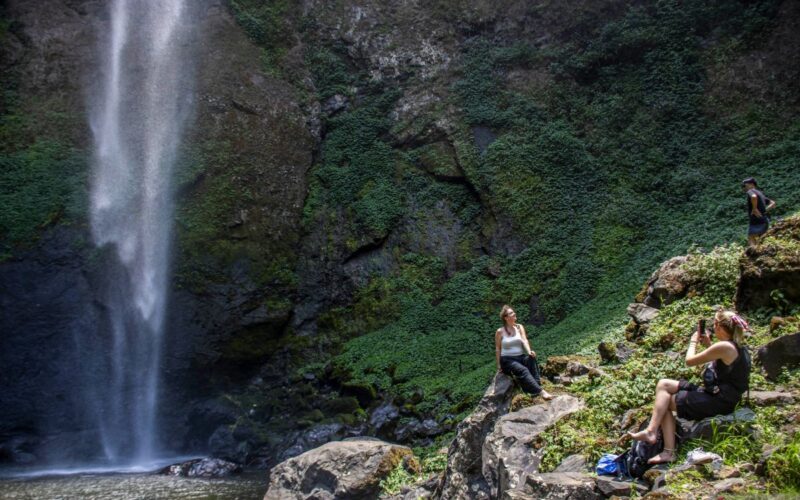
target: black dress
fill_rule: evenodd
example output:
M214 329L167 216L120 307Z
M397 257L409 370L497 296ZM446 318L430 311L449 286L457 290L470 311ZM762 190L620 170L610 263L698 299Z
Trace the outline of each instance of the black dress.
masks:
M680 389L676 396L676 404L678 417L690 420L700 420L712 416L732 413L740 401L742 394L748 390L749 384L749 368L744 348L731 341L739 354L731 365L727 365L720 359L714 361L717 374L717 379L720 390L717 394L711 394L706 392L701 388L682 379L679 384Z

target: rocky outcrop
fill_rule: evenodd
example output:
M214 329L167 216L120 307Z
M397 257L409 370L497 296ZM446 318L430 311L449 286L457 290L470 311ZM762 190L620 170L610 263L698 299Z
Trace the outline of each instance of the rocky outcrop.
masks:
M740 276L734 301L737 310L742 311L754 310L761 307L772 308L779 307L791 303L800 303L800 253L795 249L800 239L800 217L792 217L776 223L765 235L768 240L764 243L748 249L740 262Z
M691 279L684 269L683 265L690 259L690 256L676 256L664 262L650 277L642 290L637 297L637 302L640 302L649 307L658 309L685 296L689 289L691 283Z
M439 497L445 499L468 498L489 498L489 487L483 476L482 450L486 436L491 433L498 419L508 411L511 401L513 383L511 379L499 372L495 377L474 411L458 425L455 438L449 448L447 465L443 479L437 491Z
M539 467L540 457L536 455L531 444L543 431L561 418L583 408L583 403L580 399L567 395L563 395L543 404L537 404L503 416L497 422L492 432L486 437L482 449L482 469L483 477L490 490L492 498L499 498L506 492L521 486L526 475L537 472Z
M755 359L762 367L768 378L775 379L779 376L784 368L794 368L800 366L800 332L795 334L785 335L761 347L757 352Z
M384 478L402 461L403 457L412 454L409 448L388 443L376 439L362 438L355 438L342 441L328 443L279 464L271 470L269 487L264 500L282 500L295 499L299 500L370 499L377 498L380 492L380 481Z

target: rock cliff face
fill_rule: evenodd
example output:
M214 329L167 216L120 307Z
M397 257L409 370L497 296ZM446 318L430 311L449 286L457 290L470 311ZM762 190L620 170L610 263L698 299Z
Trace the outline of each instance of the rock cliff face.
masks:
M749 164L774 177L784 207L799 205L796 176L786 174L798 136L791 125L798 113L797 60L785 56L798 47L798 6L790 0L634 7L627 2L419 1L270 2L203 0L200 11L195 115L177 175L176 253L164 371L166 440L173 449L213 449L217 455L265 465L333 439L367 431L424 444L454 426L452 417L475 403L490 376L491 346L479 332L492 332L496 305L513 300L525 324L551 326L588 304L589 310L612 311L608 301L625 300L651 266L702 238L676 226L717 228L733 219L733 204L696 196L696 180L717 175L735 184ZM55 428L80 434L80 406L53 388L79 359L70 331L99 328L104 310L93 262L105 254L91 248L85 212L91 134L84 114L93 81L98 81L97 34L108 29L107 2L96 0L10 0L2 6L0 61L4 88L2 142L3 165L46 166L51 178L69 177L75 185L25 177L2 177L0 196L17 204L0 222L3 329L0 440L25 436L26 461ZM674 261L649 283L645 304L655 308L687 292L669 273ZM582 347L578 341L545 343L543 356ZM3 186L20 184L28 190L26 206ZM427 339L413 350L403 331ZM761 111L749 114L739 104L754 101ZM688 33L692 39L678 50L672 41ZM742 136L759 147L742 152ZM365 343L344 348L346 342L369 335ZM717 231L715 241L730 237L730 232ZM77 175L62 175L71 164Z

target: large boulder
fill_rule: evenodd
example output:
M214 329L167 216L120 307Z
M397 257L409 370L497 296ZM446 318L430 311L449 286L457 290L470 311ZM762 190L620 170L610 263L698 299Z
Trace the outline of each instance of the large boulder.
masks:
M457 426L455 438L449 448L447 465L443 479L437 491L439 497L443 499L472 498L489 498L489 488L482 474L482 449L486 436L493 431L497 419L507 413L511 402L513 384L510 378L498 372L475 410Z
M567 395L561 395L547 403L528 407L501 417L495 425L494 430L487 436L482 449L482 470L484 479L489 487L493 498L498 498L505 492L522 486L525 476L538 471L540 457L534 453L531 443L547 428L563 417L584 407L580 399Z
M755 421L755 413L750 408L739 408L733 414L722 415L711 417L698 421L691 421L678 418L678 422L681 427L681 432L682 440L686 441L694 439L703 439L708 440L712 439L715 431L719 432L736 425L750 426Z
M657 309L685 296L691 283L691 280L683 265L690 259L690 256L678 256L670 259L663 263L650 277L637 298L637 302L640 302L647 306Z
M780 374L783 368L795 368L800 366L800 332L783 336L776 339L761 347L757 352L756 359L766 373L766 376L771 379L776 379Z
M627 308L628 315L631 316L637 325L642 325L647 324L657 317L659 310L641 303L631 303Z
M368 499L377 498L380 492L380 482L402 461L403 457L413 453L409 448L369 438L355 438L342 441L328 443L277 465L270 471L270 484L264 500L278 500L295 499L299 500Z

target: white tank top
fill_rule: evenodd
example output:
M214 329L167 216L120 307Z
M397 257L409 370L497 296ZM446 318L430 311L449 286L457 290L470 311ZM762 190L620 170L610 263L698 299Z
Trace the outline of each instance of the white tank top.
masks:
M519 328L515 326L513 336L508 336L507 331L505 327L502 328L501 347L501 356L517 356L524 355L525 351L523 345L523 340L519 332Z

